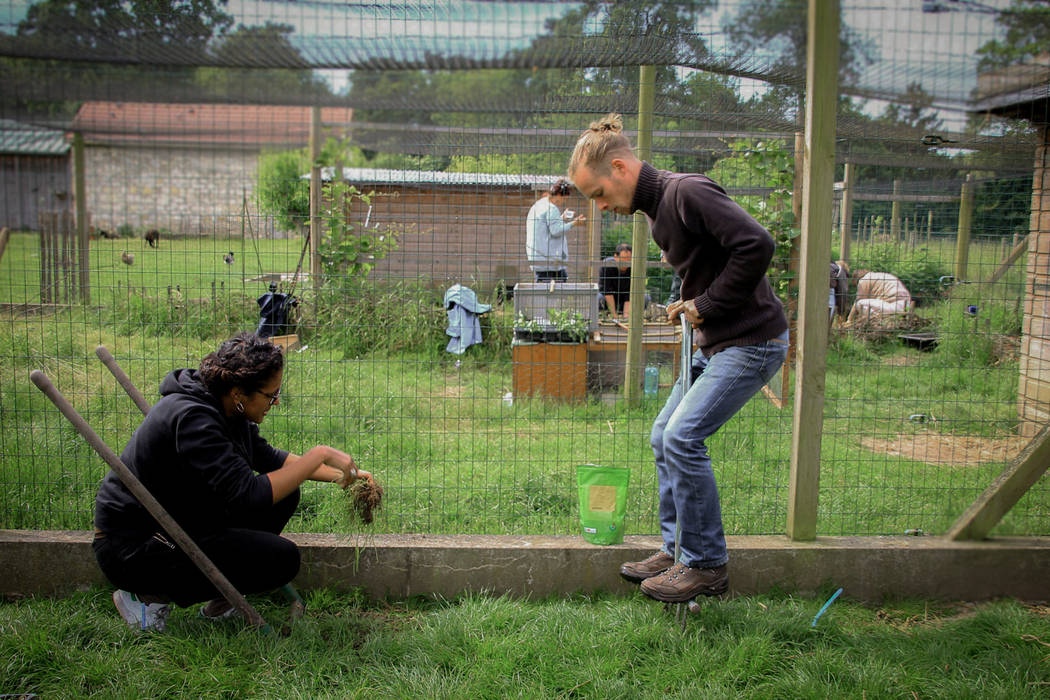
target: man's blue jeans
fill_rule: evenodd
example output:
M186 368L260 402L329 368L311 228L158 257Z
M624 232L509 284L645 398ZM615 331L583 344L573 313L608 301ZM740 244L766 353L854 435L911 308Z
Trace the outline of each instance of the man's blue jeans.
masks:
M654 453L659 489L659 511L663 551L674 557L676 518L680 523L680 562L688 566L705 568L721 566L728 561L718 492L705 441L739 411L758 390L773 376L784 361L788 350L788 331L779 337L757 345L726 348L708 359L698 350L692 358L693 384L683 399L681 381L676 382L670 396L653 425L650 442Z

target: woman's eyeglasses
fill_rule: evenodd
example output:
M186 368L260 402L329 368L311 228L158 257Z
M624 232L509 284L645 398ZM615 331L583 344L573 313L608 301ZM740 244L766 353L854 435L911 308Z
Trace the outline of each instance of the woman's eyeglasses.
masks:
M268 393L260 390L258 391L269 399L269 405L272 406L279 401L281 393L281 386L273 393Z

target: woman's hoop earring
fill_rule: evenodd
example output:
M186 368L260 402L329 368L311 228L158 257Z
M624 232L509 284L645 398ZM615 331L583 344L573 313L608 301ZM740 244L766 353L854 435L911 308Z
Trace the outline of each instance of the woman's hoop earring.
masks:
M239 400L235 405L236 410L239 414L243 414L245 413L245 409L243 405Z

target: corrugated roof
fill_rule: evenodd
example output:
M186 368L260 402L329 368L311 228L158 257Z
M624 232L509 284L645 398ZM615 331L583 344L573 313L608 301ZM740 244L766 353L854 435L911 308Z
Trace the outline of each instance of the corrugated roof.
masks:
M56 130L37 127L5 119L0 119L0 153L26 155L59 156L66 154L70 148L70 144L66 141L64 132Z
M555 175L539 175L504 173L496 174L484 173L397 170L391 169L343 168L343 178L353 184L393 184L410 185L469 186L536 188L547 188L560 178ZM331 180L334 174L334 168L326 167L321 170L322 179ZM310 178L307 173L303 178Z
M95 143L136 143L212 145L235 144L297 147L309 143L310 107L267 105L206 104L174 104L91 101L83 104L73 121L73 128L82 131L87 139ZM321 114L322 124L349 124L352 118L352 108L324 107Z

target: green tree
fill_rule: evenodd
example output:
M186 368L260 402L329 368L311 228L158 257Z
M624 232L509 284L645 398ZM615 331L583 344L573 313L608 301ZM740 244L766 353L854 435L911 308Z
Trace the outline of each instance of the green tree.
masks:
M119 62L186 64L202 60L211 37L223 35L233 22L233 18L221 9L226 6L228 0L46 0L29 6L25 19L19 23L15 45L30 54L69 58L74 60L91 59Z
M1050 51L1050 6L1043 0L1013 0L1011 6L996 17L996 21L1006 32L1002 40L992 40L981 46L977 51L981 58L978 65L978 70L990 70L1020 63Z
M22 112L43 112L67 118L76 112L77 103L69 100L70 95L104 94L115 100L155 92L160 84L171 94L191 84L193 65L206 63L208 43L214 37L224 35L234 19L222 10L227 0L46 0L31 5L14 35L0 35L0 64L0 100Z
M803 0L745 0L736 15L725 22L724 28L737 56L752 58L773 51L778 52L769 65L764 67L766 73L782 76L764 97L765 101L795 114L798 119L803 99L807 44L806 39L807 3ZM873 44L843 23L840 29L839 77L843 84L854 84L864 67L874 61L876 54Z
M274 215L280 226L287 230L296 231L301 230L302 225L309 221L310 208L309 199L309 181L300 177L310 171L310 161L305 149L276 152L267 152L260 154L255 191L255 195L262 210Z
M220 99L235 95L280 95L283 100L299 101L331 95L327 83L308 68L240 68L235 66L261 47L265 47L267 62L283 65L305 65L297 49L292 46L289 37L295 30L292 26L267 22L264 26L248 27L243 25L216 41L213 52L214 60L224 67L200 67L195 72L194 81L207 96Z

